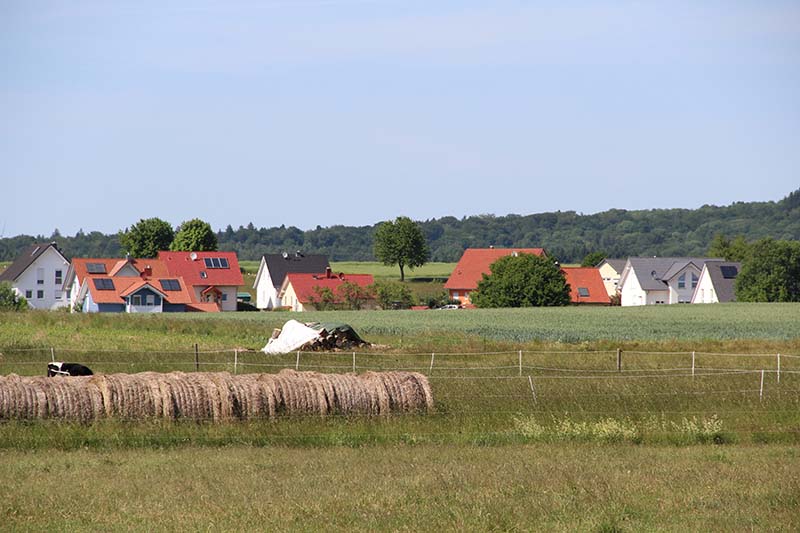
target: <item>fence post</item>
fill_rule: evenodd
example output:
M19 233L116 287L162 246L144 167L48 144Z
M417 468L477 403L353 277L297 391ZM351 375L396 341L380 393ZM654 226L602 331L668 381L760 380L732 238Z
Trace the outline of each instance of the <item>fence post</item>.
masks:
M234 352L234 374L237 374L238 360L238 349L235 349Z
M537 399L532 377L531 375L528 376L530 388L532 393L534 403L537 403Z
M777 356L777 383L780 383L781 363L780 353L778 353Z
M434 367L434 362L435 352L431 354L431 359L429 373L432 373L433 365Z
M621 373L622 367L622 350L618 348L617 349L617 371Z
M296 370L299 370L300 355L300 351L298 349L296 356Z
M54 349L54 347L52 347L50 348L51 352L51 361L54 362L55 362Z
M356 370L356 352L354 351L352 355L352 370L355 374Z
M522 376L522 350L519 350L519 371L519 375Z
M760 387L759 400L761 401L763 398L764 378L764 371L762 368L761 372Z
M695 375L695 351L693 351L692 354L692 363L691 372L693 378Z
M196 372L199 371L199 348L197 343L196 342L194 346L195 358L195 368Z

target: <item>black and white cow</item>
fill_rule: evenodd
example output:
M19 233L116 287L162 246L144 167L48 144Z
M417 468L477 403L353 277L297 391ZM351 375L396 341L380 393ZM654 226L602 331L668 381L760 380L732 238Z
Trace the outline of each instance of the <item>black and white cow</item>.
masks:
M59 375L66 376L86 376L93 375L93 372L87 367L83 365L75 363L57 362L48 363L47 377L50 377Z

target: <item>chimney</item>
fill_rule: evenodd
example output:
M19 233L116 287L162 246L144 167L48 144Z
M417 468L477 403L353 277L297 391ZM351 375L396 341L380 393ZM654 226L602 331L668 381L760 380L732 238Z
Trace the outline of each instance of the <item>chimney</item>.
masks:
M340 280L344 280L345 278L345 277L344 273L340 272L338 275L338 279Z
M329 279L332 277L332 270L330 266L329 265L326 269L325 274L326 274L326 278Z
M144 268L144 272L143 273L145 277L149 277L152 276L152 268L150 265L146 265Z

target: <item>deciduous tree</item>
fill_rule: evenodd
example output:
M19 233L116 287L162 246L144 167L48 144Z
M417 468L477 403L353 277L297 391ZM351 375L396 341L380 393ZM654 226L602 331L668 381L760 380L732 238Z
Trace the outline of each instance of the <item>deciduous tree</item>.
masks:
M562 272L552 258L523 253L516 256L507 256L501 258L491 265L489 275L483 274L483 278L478 284L477 290L471 294L471 301L479 307L521 307L544 306L562 306L570 303L570 289Z
M155 258L160 250L168 250L173 242L174 232L170 224L158 218L142 219L119 235L119 240L121 245L126 252L135 257L146 258Z
M589 253L585 256L581 264L582 267L593 267L605 259L606 259L607 255L605 252L599 251Z
M408 217L400 216L394 222L388 221L381 223L376 230L374 240L374 253L377 259L386 265L398 265L400 270L400 281L404 281L404 267L411 269L424 265L428 260L430 254L428 246L421 228Z
M216 251L218 245L216 235L208 223L200 219L194 219L184 222L180 225L171 246L171 250L176 251Z
M0 282L0 311L24 311L29 307L26 299L16 293L8 282Z
M753 244L751 254L744 263L735 283L737 300L748 302L800 302L800 241L779 241L769 238L765 238Z

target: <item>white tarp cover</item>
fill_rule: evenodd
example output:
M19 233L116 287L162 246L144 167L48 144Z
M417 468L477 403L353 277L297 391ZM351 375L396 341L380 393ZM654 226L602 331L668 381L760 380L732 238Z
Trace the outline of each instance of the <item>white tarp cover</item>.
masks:
M269 340L267 344L262 350L265 354L282 354L291 352L296 350L319 336L320 332L309 327L295 320L288 320L284 325L278 337Z

